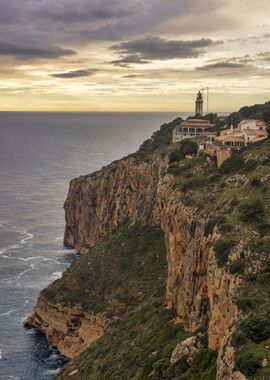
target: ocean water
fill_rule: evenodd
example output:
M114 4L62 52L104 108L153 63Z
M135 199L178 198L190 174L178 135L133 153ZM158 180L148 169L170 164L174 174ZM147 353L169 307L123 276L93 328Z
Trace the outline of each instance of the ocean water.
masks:
M72 178L94 171L116 159L131 153L163 123L172 120L181 114L148 113L138 114L79 114L49 113L0 113L0 330L0 380L51 380L62 365L58 352L53 348L48 346L43 335L35 330L27 330L23 328L23 321L34 307L40 290L50 282L59 277L75 256L72 250L63 248L64 215L62 206L68 190L69 182Z

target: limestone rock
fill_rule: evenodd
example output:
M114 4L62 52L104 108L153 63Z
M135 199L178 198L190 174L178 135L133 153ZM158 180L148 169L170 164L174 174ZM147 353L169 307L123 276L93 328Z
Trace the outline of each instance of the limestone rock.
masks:
M189 364L191 363L193 354L199 351L200 347L199 348L198 340L196 336L193 336L188 338L182 342L178 344L177 345L173 351L170 360L171 363L174 364L181 358L183 357L187 357L188 359L187 360Z

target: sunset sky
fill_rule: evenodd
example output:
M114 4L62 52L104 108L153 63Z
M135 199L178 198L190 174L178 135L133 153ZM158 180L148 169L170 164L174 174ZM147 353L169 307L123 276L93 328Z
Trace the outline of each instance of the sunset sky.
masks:
M200 88L210 86L210 111L231 111L243 106L270 100L270 2L265 0L151 0L0 0L0 110L5 111L162 111L193 111L194 95Z

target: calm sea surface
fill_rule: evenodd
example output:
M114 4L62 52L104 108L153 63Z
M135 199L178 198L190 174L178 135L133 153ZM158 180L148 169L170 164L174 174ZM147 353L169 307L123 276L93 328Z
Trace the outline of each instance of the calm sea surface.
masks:
M25 330L22 325L23 320L31 311L35 304L40 290L50 282L59 277L74 257L74 252L63 248L64 215L62 206L68 191L69 182L72 178L94 171L111 162L136 150L143 140L149 137L164 122L171 121L181 114L78 114L44 113L0 113L0 298L0 380L50 380L62 365L56 350L48 346L43 336L35 330Z

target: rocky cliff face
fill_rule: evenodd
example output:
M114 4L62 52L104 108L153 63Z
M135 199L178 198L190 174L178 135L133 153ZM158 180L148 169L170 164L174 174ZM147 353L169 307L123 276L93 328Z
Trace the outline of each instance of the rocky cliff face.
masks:
M238 284L236 277L229 274L223 269L218 267L213 250L213 246L219 235L217 231L208 236L204 236L207 217L201 212L191 206L185 206L182 192L174 189L172 176L167 174L167 161L157 156L149 163L136 163L134 157L117 162L90 176L81 177L72 181L68 197L65 203L66 221L65 243L82 252L84 247L92 246L110 234L112 230L126 221L136 221L152 227L161 227L164 232L167 249L168 263L167 289L165 300L167 308L174 308L177 312L179 322L183 323L186 329L193 332L199 328L204 327L208 329L209 349L221 349L225 343L228 326L236 313L236 308L232 301L234 292ZM231 373L233 365L228 369ZM225 378L220 375L220 379Z
M49 344L58 348L59 352L67 358L71 359L75 357L85 350L87 346L102 336L107 325L107 320L103 314L91 314L84 311L79 306L71 308L51 303L45 298L41 296L33 313L28 317L24 323L26 327L35 327L44 333Z
M160 215L158 207L157 192L157 185L166 167L166 163L155 160L149 163L144 162L138 165L135 158L131 158L118 161L91 175L82 177L75 179L71 182L68 196L64 206L66 218L66 227L64 241L66 245L73 247L79 252L85 247L92 246L107 236L118 226L128 221L126 220L139 222L143 225L154 227L159 227L160 223Z

